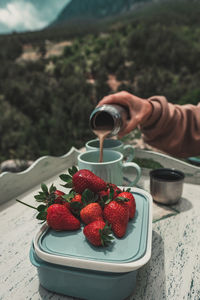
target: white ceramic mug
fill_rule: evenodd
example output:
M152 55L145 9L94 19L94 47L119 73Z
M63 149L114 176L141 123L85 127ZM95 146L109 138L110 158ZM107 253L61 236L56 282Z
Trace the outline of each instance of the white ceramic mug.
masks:
M126 162L130 162L133 160L134 156L134 150L133 146L129 145L125 145L122 141L113 139L106 139L104 140L103 149L117 151L123 154L124 159ZM99 150L99 139L94 139L89 141L85 144L86 148L86 151L93 150Z

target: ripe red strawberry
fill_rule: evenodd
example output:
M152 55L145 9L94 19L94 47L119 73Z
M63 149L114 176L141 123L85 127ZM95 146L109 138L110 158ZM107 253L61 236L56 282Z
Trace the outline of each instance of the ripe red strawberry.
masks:
M83 206L82 199L82 195L80 194L75 194L74 196L69 203L70 208L69 208L74 215L78 216L80 215L80 211Z
M117 196L121 199L122 198L124 198L128 200L127 203L129 207L129 219L133 219L135 215L136 209L136 204L135 199L132 193L131 192L127 192L125 191L121 193Z
M66 194L65 193L59 190L55 190L54 193L56 197L55 199L55 203L60 204L58 203L62 204L63 203L63 199L62 196Z
M118 195L118 194L122 192L122 191L117 185L110 183L107 184L107 189L105 190L101 190L103 191L98 192L98 198L97 200L102 207L104 207L106 202L109 200L107 199L114 200Z
M64 200L63 195L64 197L65 193L59 190L57 190L54 192L55 198L54 203L59 204L61 204L65 206L69 209L70 209L70 204L69 202Z
M98 191L98 196L97 201L102 208L104 208L106 202L109 198L109 194L107 190L103 190L99 192Z
M84 227L83 232L86 238L89 242L95 246L106 246L110 243L113 238L114 237L110 236L111 232L110 226L107 225L104 221L98 220L99 221L94 221L91 223L90 223Z
M79 211L80 212L81 207L82 209L82 196L81 194L77 194L73 191L68 194L66 194L62 195L62 202L59 204L62 204L66 206L69 210L73 212L77 211L77 212Z
M73 216L73 215L68 208L61 204L53 204L47 208L47 222L49 226L53 229L58 231L67 230L76 230L80 228L80 221Z
M107 184L108 188L108 192L111 193L113 193L113 201L119 194L119 193L123 192L122 191L117 185L110 183Z
M103 217L102 210L101 206L97 203L91 203L85 206L85 207L81 209L80 214L81 220L86 224L88 224L94 221L101 220L103 221Z
M74 202L80 202L78 203L82 204L82 201L81 196L82 198L81 194L75 194L75 195L71 201L71 203Z
M66 195L65 194L65 193L59 190L55 190L54 194L55 196L54 203L59 204L63 204L68 208L70 208L70 205L65 201L64 200L62 196Z
M128 222L129 218L129 208L127 203L123 201L114 200L105 205L105 207L103 213L104 219L108 221L111 226L113 231L116 236L120 238L124 236L126 232Z
M70 175L65 174L61 174L60 177L63 181L67 182L64 186L68 188L73 188L77 193L82 194L85 189L89 189L94 192L96 193L102 190L106 189L106 182L102 179L89 170L85 169L82 169L78 171L76 167L71 167L73 168L68 170Z
M104 190L100 190L102 191L98 192L99 197L101 198L105 196L108 196L108 198L111 192L112 194L112 199L114 200L118 195L118 194L122 192L122 190L114 184L109 183L108 185L107 183L107 188Z

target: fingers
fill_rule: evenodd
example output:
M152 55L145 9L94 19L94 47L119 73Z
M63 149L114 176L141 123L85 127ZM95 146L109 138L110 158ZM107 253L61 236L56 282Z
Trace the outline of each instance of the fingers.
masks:
M125 91L122 91L120 92L106 96L98 103L97 107L105 104L119 104L123 105L128 106L132 96L131 94Z
M143 121L149 116L153 108L148 106L152 106L146 101L146 99L141 98L129 93L125 91L122 91L117 93L106 96L98 103L97 107L106 104L118 104L127 107L129 111L129 115L130 117L121 131L119 132L118 137L120 138L129 133L134 129Z
M121 138L132 131L133 130L137 127L138 123L135 119L130 119L126 124L123 129L119 132L118 137Z

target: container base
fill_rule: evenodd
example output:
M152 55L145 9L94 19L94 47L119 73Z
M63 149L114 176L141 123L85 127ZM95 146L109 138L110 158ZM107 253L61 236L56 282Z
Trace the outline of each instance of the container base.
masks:
M88 300L122 300L128 297L133 291L135 287L137 271L134 271L126 273L114 273L85 270L76 268L66 267L49 263L44 261L37 257L34 251L33 247L31 247L30 254L30 260L33 265L37 267L38 275L40 283L44 288L48 290L56 293Z

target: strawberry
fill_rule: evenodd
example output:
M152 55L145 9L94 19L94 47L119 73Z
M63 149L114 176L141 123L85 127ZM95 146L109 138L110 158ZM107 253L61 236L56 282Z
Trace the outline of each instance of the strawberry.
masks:
M70 208L70 203L64 200L65 193L59 190L55 190L54 195L55 193L55 198L54 203L59 204L65 205L69 210Z
M79 202L81 205L82 203L81 197L82 198L81 194L75 194L75 195L71 201L71 203L74 202Z
M76 167L74 165L71 170L70 168L68 171L70 175L66 174L62 174L60 175L60 179L66 182L66 184L62 186L69 188L73 188L74 189L76 193L82 194L85 189L89 189L94 192L96 193L102 190L106 189L106 182L102 179L89 170L85 169L82 169L78 171Z
M136 209L136 204L135 199L132 193L127 191L125 191L123 192L119 194L118 193L118 197L119 199L124 198L128 200L127 203L129 207L129 219L133 219L135 215Z
M106 246L110 243L113 238L114 237L110 236L111 232L110 226L107 225L104 221L100 220L96 221L92 221L94 222L90 223L84 227L83 232L86 238L92 245L97 246Z
M82 202L83 206L81 210L80 211L80 216L82 221L86 224L87 224L96 220L103 220L102 209L100 205L96 201L97 196L95 193L88 189L85 189L83 193L82 194Z
M48 187L45 185L47 184L42 183L41 186L41 191L39 191L37 195L34 196L35 200L40 203L44 203L42 204L41 204L37 207L32 206L17 199L15 200L38 211L38 213L36 217L39 220L46 221L48 207L49 207L57 202L60 203L62 203L62 198L64 194L64 193L56 189L56 187L52 184L48 190ZM63 201L64 203L64 198Z
M55 196L55 203L59 204L63 204L63 200L62 196L66 194L65 193L59 190L55 190L54 192Z
M110 199L110 200L114 200L118 195L118 194L122 192L122 190L116 185L111 183L107 183L107 189L105 190L101 190L103 191L98 192L98 200L97 200L102 207L104 208L106 202Z
M80 215L80 211L83 206L82 199L82 195L80 194L75 194L73 198L71 200L69 204L71 212L75 215L78 216Z
M70 211L74 212L76 211L77 213L79 209L79 212L82 206L82 199L81 201L82 197L81 194L77 194L73 191L72 191L68 194L66 194L62 195L62 202L59 204L62 204L67 207Z
M80 216L82 221L86 224L88 224L92 222L98 220L102 220L103 222L103 217L102 210L101 206L97 203L91 203L87 205L80 211Z
M109 197L109 194L107 190L103 190L99 192L98 191L98 196L97 201L102 208L103 209L105 205L106 201L108 201Z
M48 188L43 182L41 185L41 191L36 195L33 197L35 198L37 202L42 202L46 204L47 206L47 207L55 203L59 204L63 204L64 200L63 197L65 194L65 193L59 190L52 184L48 190Z
M108 188L108 193L113 193L113 195L112 199L114 200L118 195L118 194L122 192L122 191L117 185L110 183L107 184Z
M58 231L67 230L76 230L80 228L80 221L76 218L73 215L68 208L61 204L53 204L47 208L47 222L49 226L53 229Z
M111 226L113 231L116 236L120 238L124 236L126 232L127 227L129 218L129 208L128 204L124 201L120 200L113 200L106 204L103 213L104 219L108 221Z

